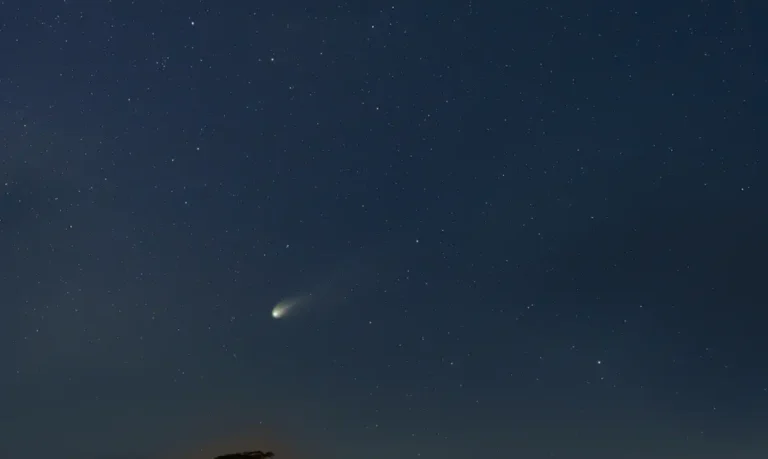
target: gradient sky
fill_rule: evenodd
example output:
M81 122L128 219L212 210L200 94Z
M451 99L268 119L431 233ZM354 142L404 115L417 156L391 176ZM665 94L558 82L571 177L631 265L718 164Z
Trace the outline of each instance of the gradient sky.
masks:
M271 449L278 459L482 458L487 459L750 459L768 455L768 338L766 243L768 48L757 30L768 18L755 1L410 1L376 2L137 0L5 0L0 12L0 458L201 459L245 449ZM269 315L278 301L301 297L301 305L279 321Z

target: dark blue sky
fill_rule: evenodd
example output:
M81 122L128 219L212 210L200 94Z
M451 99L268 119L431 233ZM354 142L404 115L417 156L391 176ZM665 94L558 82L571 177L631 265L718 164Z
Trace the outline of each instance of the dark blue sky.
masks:
M768 49L757 30L768 18L756 3L735 1L348 2L5 0L0 7L0 337L0 457L35 458L50 454L85 459L203 459L242 449L272 449L278 459L436 458L533 459L755 458L768 456L768 378L765 289L768 222L766 180ZM276 303L295 298L299 305L278 321L270 316Z

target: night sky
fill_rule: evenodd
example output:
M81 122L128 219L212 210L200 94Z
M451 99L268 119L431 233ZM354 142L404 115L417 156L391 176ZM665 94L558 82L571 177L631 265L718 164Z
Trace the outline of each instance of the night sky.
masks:
M768 239L768 39L759 30L768 20L758 2L716 0L392 1L4 0L0 10L0 458L202 459L247 449L273 450L277 459L616 459L752 459L768 457L768 291ZM271 317L277 304L292 305L281 318Z

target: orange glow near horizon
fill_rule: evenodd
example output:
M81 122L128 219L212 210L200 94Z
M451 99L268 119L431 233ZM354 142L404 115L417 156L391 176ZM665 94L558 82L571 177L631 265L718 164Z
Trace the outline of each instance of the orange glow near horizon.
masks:
M212 440L203 440L196 442L194 438L188 443L194 446L171 452L163 457L173 459L212 459L220 455L256 450L267 451L272 451L275 455L274 459L299 459L304 456L299 455L295 447L291 446L288 441L262 427L248 428L241 433L236 433Z

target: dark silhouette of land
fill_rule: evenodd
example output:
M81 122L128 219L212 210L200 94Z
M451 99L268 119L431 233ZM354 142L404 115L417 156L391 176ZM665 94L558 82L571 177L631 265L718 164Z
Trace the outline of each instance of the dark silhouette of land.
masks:
M274 453L269 451L265 452L259 451L253 451L249 452L245 452L229 454L218 456L213 459L263 459L270 458L274 457Z

